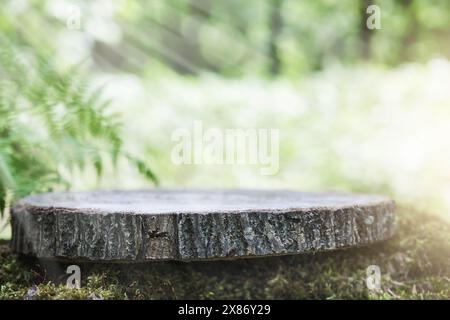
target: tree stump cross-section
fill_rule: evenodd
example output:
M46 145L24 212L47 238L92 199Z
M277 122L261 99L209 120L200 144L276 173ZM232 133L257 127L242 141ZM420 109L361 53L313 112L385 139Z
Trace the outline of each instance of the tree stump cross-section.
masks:
M27 197L16 204L12 211L13 238L12 247L17 253L43 258L67 259L76 261L119 262L138 262L164 260L189 261L211 259L225 259L315 252L370 244L391 237L394 231L394 202L385 197L376 195L333 193L316 193L284 191L238 190L163 190L107 191L51 193Z

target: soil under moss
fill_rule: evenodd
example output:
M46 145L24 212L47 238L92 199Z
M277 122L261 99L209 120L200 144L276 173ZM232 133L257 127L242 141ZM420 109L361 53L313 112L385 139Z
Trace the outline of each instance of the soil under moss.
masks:
M175 262L136 264L131 265L81 264L82 280L81 289L67 289L65 283L68 275L64 272L68 265L20 259L11 252L6 241L0 243L0 299L450 299L450 224L435 216L401 208L398 212L396 237L372 246L331 252L291 256L225 261L181 263ZM366 284L366 270L369 265L379 265L382 274L381 290L376 292L368 290Z

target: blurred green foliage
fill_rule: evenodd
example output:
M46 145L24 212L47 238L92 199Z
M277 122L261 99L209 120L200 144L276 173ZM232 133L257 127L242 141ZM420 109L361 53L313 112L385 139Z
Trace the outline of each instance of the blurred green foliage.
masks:
M185 74L198 74L202 72L212 72L231 77L252 74L297 77L307 72L324 69L328 64L338 62L348 66L367 61L392 66L411 61L425 61L438 54L450 57L450 44L447 40L450 36L450 3L445 0L404 0L400 1L380 0L329 0L311 1L275 0L259 1L255 0L215 2L206 0L171 0L140 3L126 2L118 8L115 18L123 33L121 40L112 44L97 45L99 52L113 51L115 53L103 56L116 66L135 71L155 70L159 64ZM381 30L368 30L366 24L369 15L366 10L370 4L378 5L381 11ZM128 54L127 48L133 47L145 53L150 53L151 58L134 65Z
M14 189L16 198L30 193L72 187L85 189L95 187L139 187L147 184L141 176L157 183L156 174L145 165L150 160L167 185L316 189L332 189L387 193L401 200L415 200L424 206L439 202L439 209L450 205L447 170L450 156L441 151L448 149L441 137L447 133L448 91L442 83L448 80L450 41L450 2L446 0L334 0L306 1L284 0L213 1L207 0L108 1L4 0L0 9L0 207L4 206L5 190ZM210 127L261 127L281 129L280 174L263 178L247 168L221 168L221 179L217 179L217 167L175 167L170 160L170 132L179 127L189 128L193 120L200 120ZM377 4L381 11L381 30L366 29L367 6ZM68 23L79 18L79 28L69 28ZM121 177L110 173L116 164ZM129 171L129 164L140 173ZM97 176L103 172L101 184Z
M117 116L108 110L109 101L102 99L101 89L91 90L80 66L59 67L54 58L54 49L36 41L30 33L22 32L23 26L12 20L6 11L0 10L0 171L0 210L3 211L7 192L11 192L15 199L34 192L43 192L56 189L69 188L70 178L75 169L83 170L87 166L92 166L98 175L102 175L104 164L109 161L113 166L120 157L125 157L143 174L156 183L156 177L145 163L125 152L122 147L121 128Z
M446 0L324 0L314 1L278 0L250 0L246 1L232 0L221 2L208 0L106 1L99 0L93 1L80 0L71 2L33 0L17 1L6 0L3 10L13 21L26 23L20 27L22 33L30 33L35 44L64 47L68 42L72 45L70 49L80 60L91 57L97 70L130 72L145 76L160 76L162 72L173 71L186 75L197 75L201 73L214 73L228 77L249 76L283 76L295 79L308 72L326 69L329 65L337 62L347 66L368 62L392 67L406 62L424 62L436 56L450 57L450 3ZM381 30L369 30L366 25L368 16L367 7L372 4L378 5L381 15ZM67 25L74 17L80 18L80 30L68 30ZM14 33L8 23L2 21L4 32ZM73 8L79 9L79 16L74 15Z

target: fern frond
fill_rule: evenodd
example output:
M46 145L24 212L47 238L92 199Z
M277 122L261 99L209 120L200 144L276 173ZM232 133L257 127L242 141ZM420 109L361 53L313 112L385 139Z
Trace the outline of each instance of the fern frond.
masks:
M88 162L94 167L98 176L102 175L107 160L116 165L120 157L124 157L133 164L140 173L155 184L158 184L158 179L152 170L141 160L131 156L123 150L123 142L121 138L121 125L117 115L109 113L109 101L102 99L102 88L91 91L88 85L88 79L77 66L61 70L54 65L51 50L41 50L30 44L23 44L2 34L0 25L0 154L0 214L6 206L5 200L8 190L13 191L15 196L20 197L36 192L50 191L56 188L67 188L71 184L62 177L61 167L70 172L84 169ZM25 47L31 59L25 62L20 53Z

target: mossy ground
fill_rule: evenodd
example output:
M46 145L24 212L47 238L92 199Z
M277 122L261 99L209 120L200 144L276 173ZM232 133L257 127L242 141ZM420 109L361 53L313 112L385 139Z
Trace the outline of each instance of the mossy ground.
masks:
M450 224L433 215L424 214L403 208L398 213L396 236L391 240L368 247L313 254L231 261L184 263L153 263L130 265L85 264L80 266L82 273L82 289L68 289L65 285L65 263L44 268L42 262L23 261L10 252L7 242L0 243L0 299L91 299L95 298L112 299L296 299L450 299ZM370 292L366 286L366 268L371 265L379 265L382 275L380 292Z

